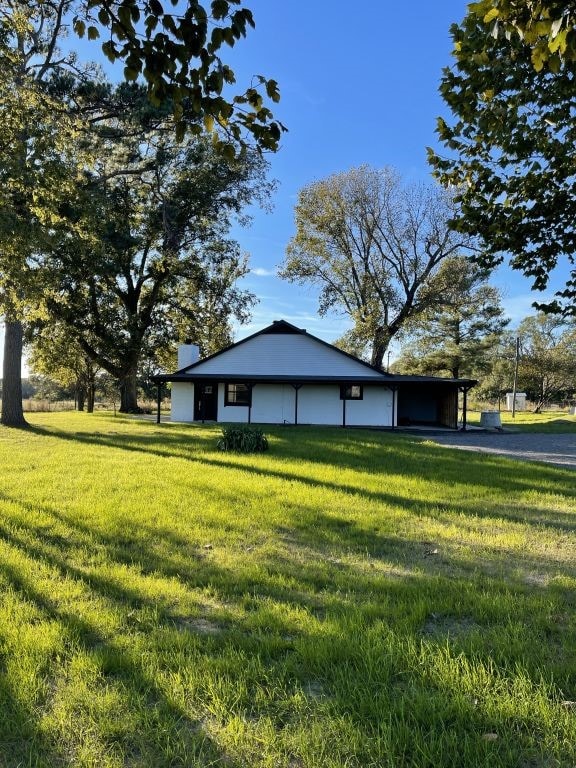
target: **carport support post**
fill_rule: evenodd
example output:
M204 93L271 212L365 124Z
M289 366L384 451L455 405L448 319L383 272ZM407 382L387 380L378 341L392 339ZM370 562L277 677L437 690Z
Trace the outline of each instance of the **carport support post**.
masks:
M462 427L462 431L466 431L467 427L467 394L468 388L463 386L462 390L463 394L463 412Z
M160 418L161 402L161 384L160 381L157 385L157 410L156 423L160 425L161 416Z
M391 427L393 431L395 429L396 419L396 399L397 387L391 387L392 395L392 406L391 423Z

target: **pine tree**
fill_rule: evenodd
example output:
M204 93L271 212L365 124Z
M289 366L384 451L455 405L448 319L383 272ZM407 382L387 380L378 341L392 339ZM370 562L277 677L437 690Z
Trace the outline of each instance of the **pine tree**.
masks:
M436 291L442 290L442 302L429 308L408 330L409 342L404 346L401 357L396 367L406 372L422 374L447 374L455 378L475 376L489 368L488 355L497 343L508 321L504 317L498 290L487 283L487 273L462 255L445 260L436 278Z

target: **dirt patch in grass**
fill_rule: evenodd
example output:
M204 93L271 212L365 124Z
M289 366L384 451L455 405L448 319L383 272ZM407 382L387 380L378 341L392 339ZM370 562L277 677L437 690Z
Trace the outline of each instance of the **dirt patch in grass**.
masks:
M205 618L190 618L186 619L181 619L177 625L180 630L194 632L201 635L218 635L223 631L223 627Z
M544 587L548 586L550 579L549 575L534 573L529 573L524 576L524 582L529 585L533 586Z
M446 637L457 638L465 636L481 629L480 625L470 617L458 617L447 615L430 614L422 627L421 634L426 637L433 638Z
M309 680L303 687L304 692L308 699L316 700L324 698L328 695L325 686L321 681L317 680Z

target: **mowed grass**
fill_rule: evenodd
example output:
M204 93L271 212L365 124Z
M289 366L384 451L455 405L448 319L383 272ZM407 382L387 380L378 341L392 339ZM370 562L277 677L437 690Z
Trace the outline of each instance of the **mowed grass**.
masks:
M513 418L511 411L501 411L500 415L502 425L506 430L522 432L555 433L576 433L576 416L557 411L534 413L530 411L518 411ZM468 423L480 426L480 412L469 412Z
M270 428L270 453L248 457L215 451L219 428L150 423L110 415L30 414L33 430L0 430L0 767L266 766L271 768L470 767L550 768L576 765L576 475L568 470L443 449L432 442L390 433L322 428Z

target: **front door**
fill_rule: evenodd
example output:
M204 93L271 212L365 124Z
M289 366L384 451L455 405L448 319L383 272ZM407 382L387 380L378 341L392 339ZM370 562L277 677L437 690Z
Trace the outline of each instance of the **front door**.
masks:
M210 382L206 383L195 383L195 398L194 421L217 421L217 406L218 386L216 382Z

